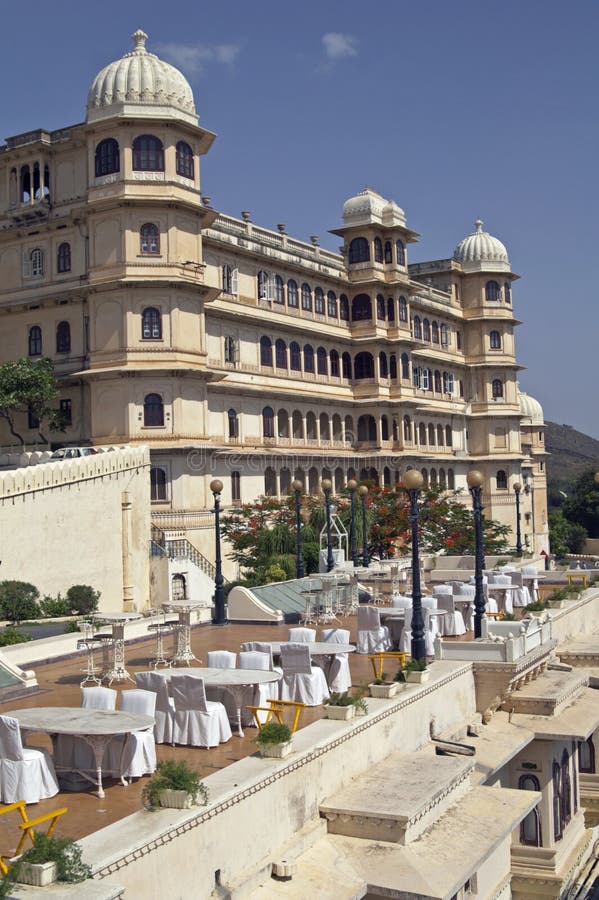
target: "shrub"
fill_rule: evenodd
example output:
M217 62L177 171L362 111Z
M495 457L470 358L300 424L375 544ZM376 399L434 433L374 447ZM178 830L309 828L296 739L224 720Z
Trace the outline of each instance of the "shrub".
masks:
M57 881L73 883L81 882L91 877L91 868L86 864L82 862L82 848L70 838L49 836L45 833L35 832L35 840L34 845L23 853L19 860L11 870L11 874L18 879L18 869L22 862L27 862L37 864L49 862L55 862L57 866Z
M39 617L40 609L38 604L39 592L35 586L29 583L11 580L0 581L0 616L12 622L18 622L29 618L34 619Z
M177 790L184 791L192 796L195 803L201 801L204 806L208 800L208 790L201 780L199 772L191 769L185 761L166 760L158 763L155 773L146 784L143 789L141 797L143 805L150 810L158 808L160 804L160 795L163 790Z
M77 610L80 614L85 615L95 612L98 608L98 603L101 593L95 590L90 585L74 585L67 590L66 596L66 600L70 610Z
M255 741L259 744L275 744L286 743L291 740L292 734L290 729L287 725L276 722L269 722L262 727L258 733Z
M66 616L70 614L71 608L66 598L63 598L59 593L56 598L49 596L44 596L40 603L40 611L42 616L50 618Z
M25 642L32 640L31 635L18 632L14 627L7 627L5 630L0 632L0 647L4 646L8 646Z
M326 705L342 707L355 705L355 698L349 695L348 691L341 693L335 692L331 692L328 701L326 701Z

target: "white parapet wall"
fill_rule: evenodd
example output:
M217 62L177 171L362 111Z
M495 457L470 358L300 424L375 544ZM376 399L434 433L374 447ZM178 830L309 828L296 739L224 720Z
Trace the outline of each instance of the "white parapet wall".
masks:
M552 645L552 621L545 613L542 617L533 616L519 621L505 621L482 618L480 639L465 642L445 641L438 637L435 644L435 655L437 659L460 659L475 662L493 661L498 662L515 662L543 645Z
M105 611L123 609L124 598L129 596L133 608L144 609L149 598L150 466L149 450L145 447L123 447L73 460L43 462L0 473L0 532L2 539L0 550L0 580L20 580L36 585L41 595L63 593L73 584L87 584L101 591L100 608Z

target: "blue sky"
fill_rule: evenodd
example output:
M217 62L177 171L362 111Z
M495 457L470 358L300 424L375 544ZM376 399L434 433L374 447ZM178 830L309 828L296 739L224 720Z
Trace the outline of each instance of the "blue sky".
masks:
M96 4L57 0L52 4L33 0L24 18L20 5L3 3L0 66L3 138L38 127L58 128L84 120L86 91L96 72L131 48L130 34L140 26L149 34L148 48L181 68L192 83L201 124L219 135L203 164L202 188L217 209L236 216L248 208L254 221L268 228L284 222L289 233L304 240L317 233L323 245L336 250L340 241L326 231L339 226L343 201L367 185L396 200L406 211L409 226L423 235L410 249L410 261L449 257L478 216L507 245L513 270L523 277L514 287L514 314L525 323L516 334L522 388L542 402L547 419L572 425L599 438L595 379L599 340L599 301L591 273L599 232L596 219L598 138L596 37L599 30L599 5L593 0L504 0L493 3L482 0L383 0L376 5L356 1L245 2L146 4L109 0Z

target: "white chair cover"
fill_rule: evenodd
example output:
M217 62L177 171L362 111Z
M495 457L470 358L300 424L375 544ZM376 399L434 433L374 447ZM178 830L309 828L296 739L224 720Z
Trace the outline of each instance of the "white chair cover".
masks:
M226 709L230 720L237 721L237 708L234 699L229 692L225 688L214 685L205 685L206 694L207 700L223 703ZM224 650L219 650L215 651L209 651L207 655L207 663L208 667L228 669L236 668L237 662L237 654ZM242 714L246 720L252 721L252 715L243 709ZM247 694L246 702L250 702L253 696L253 692Z
M527 605L531 602L531 597L529 589L524 583L524 579L521 572L511 572L511 582L514 587L513 596L513 605L517 607L523 607Z
M281 675L282 675L282 667L274 665L272 647L269 643L254 641L252 642L246 642L241 645L241 651L256 651L266 653L268 654L270 663L268 668L272 671L275 671Z
M397 594L392 596L392 608L403 609L408 608L412 606L412 598L408 596L402 596L401 594Z
M99 686L92 687L83 687L81 690L82 694L81 707L86 708L108 710L116 710L117 691L113 689Z
M207 663L208 667L225 668L236 668L237 662L237 654L235 653L224 650L218 650L216 651L209 651L207 655Z
M405 613L405 620L400 642L400 650L407 653L411 653L411 645L412 635L411 628L413 613L413 609L407 609ZM434 656L434 638L431 629L430 617L428 609L424 608L422 610L424 621L425 652L427 656Z
M529 590L533 601L538 600L538 571L536 567L531 565L523 566L520 571L524 579L529 582L530 586Z
M328 685L330 690L342 693L349 690L352 683L348 655L349 654L343 653L341 654L336 654L329 668L328 677ZM346 629L323 629L321 632L321 637L324 642L346 644L350 644L350 631Z
M195 676L182 674L171 676L171 689L175 708L172 744L180 744L188 746L215 747L231 738L232 734L224 704L206 700L204 680Z
M459 636L466 633L466 629L463 615L461 611L456 609L455 604L455 599L453 595L440 594L437 598L438 608L446 611L446 615L439 618L438 629L441 634L448 636Z
M329 696L328 686L322 669L311 665L310 649L303 644L288 643L281 645L281 657L283 668L283 675L280 688L280 699L290 701L301 702L312 707L322 704Z
M51 757L46 750L23 747L18 721L14 717L0 715L0 799L2 803L7 804L23 800L27 803L35 803L54 796L60 791Z
M381 625L380 618L380 612L378 608L369 606L360 606L357 611L357 653L368 654L389 650L392 644L388 628Z
M288 636L288 641L296 643L308 643L316 641L316 630L314 629L303 627L295 627L289 629Z
M126 736L120 736L113 738L107 748L105 754L103 768L111 771L124 778L136 778L148 774L152 774L156 768L156 755L154 735L154 727L150 726L148 730L132 733ZM156 692L140 689L132 689L121 692L121 710L133 713L138 713L154 717L157 698Z
M142 672L135 675L136 685L141 689L151 691L156 694L154 736L156 743L172 743L174 723L174 704L168 693L168 686L165 678L154 672Z
M505 587L512 585L511 575L507 574L496 574L489 573L488 588L489 601L493 595L493 585ZM513 613L513 590L501 591L501 596L494 599L502 603L504 612L511 614Z
M260 651L241 651L239 655L239 668L271 671L272 653L268 653ZM267 701L270 699L279 699L279 681L266 684L260 684L256 685L251 701L251 705L263 707L268 707ZM267 713L257 712L261 725L266 719Z

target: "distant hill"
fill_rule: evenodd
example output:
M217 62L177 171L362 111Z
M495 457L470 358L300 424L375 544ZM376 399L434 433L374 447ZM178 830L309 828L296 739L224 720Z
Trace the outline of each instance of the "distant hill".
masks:
M552 492L561 489L567 491L567 486L576 480L581 473L590 468L595 468L599 470L599 441L578 431L571 426L546 421L545 444L549 455L546 462L550 501Z

